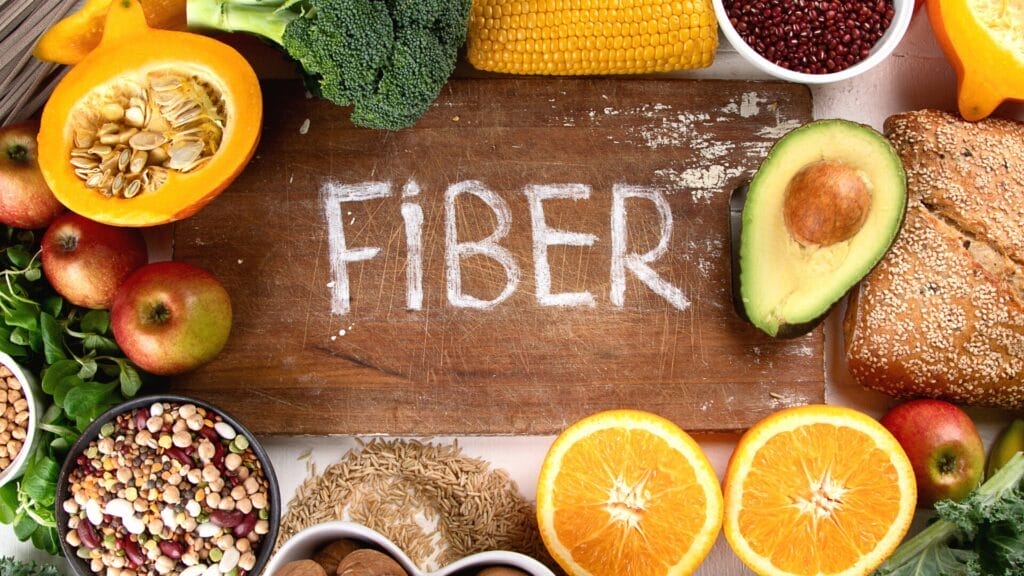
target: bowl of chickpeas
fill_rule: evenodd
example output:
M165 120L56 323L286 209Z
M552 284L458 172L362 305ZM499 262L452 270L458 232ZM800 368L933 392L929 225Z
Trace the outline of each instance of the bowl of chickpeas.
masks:
M24 369L10 356L0 352L0 487L22 475L36 443L38 424L42 407L39 402L39 394L36 381L32 374Z
M76 576L141 576L147 574L189 576L258 576L271 556L280 523L280 491L270 459L254 437L241 423L220 409L201 401L179 396L163 395L138 398L116 406L95 420L72 447L62 467L57 485L56 514L62 549Z

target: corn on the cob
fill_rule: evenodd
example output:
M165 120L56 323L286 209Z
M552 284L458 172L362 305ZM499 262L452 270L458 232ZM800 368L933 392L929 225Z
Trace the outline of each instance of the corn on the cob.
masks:
M718 40L716 18L709 0L473 0L468 33L467 55L470 63L481 70L522 74L573 75L645 73L709 66L713 60Z

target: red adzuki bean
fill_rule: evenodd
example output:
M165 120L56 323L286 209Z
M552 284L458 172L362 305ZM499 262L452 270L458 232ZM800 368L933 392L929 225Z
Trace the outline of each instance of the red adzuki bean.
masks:
M888 28L894 16L893 0L725 0L724 5L731 24L748 45L767 59L782 67L802 73L821 74L836 72L847 68L866 58L875 44Z

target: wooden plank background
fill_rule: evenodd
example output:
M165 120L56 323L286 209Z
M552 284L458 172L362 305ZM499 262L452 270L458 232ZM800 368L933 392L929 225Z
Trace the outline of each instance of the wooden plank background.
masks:
M808 89L791 84L714 81L546 78L453 80L433 108L414 128L395 133L353 128L346 110L306 96L298 82L265 83L265 129L255 160L223 195L197 215L175 225L174 258L205 266L222 280L232 296L235 319L231 341L217 361L172 383L172 390L222 404L259 434L550 434L585 415L607 408L630 407L652 410L693 431L739 429L784 406L824 400L823 331L790 341L774 341L737 319L730 305L728 193L753 173L773 141L812 116ZM449 185L477 180L507 203L512 225L500 241L514 256L523 278L508 299L488 310L458 308L446 297L444 195ZM673 229L666 254L650 266L686 296L690 305L681 310L627 272L623 307L610 299L612 189L616 185L634 185L663 194L671 208ZM530 213L525 186L572 183L588 186L589 199L545 201L545 221L549 227L597 236L592 246L550 246L551 292L590 292L595 306L563 308L537 304ZM403 201L422 209L423 301L421 309L409 309L406 290L407 240L400 209ZM341 225L348 248L381 247L375 259L349 264L350 310L337 313L337 277L331 269L329 231ZM627 200L628 252L645 253L658 244L662 222L651 201ZM475 256L462 259L463 292L484 300L496 297L506 285L506 271L489 258ZM477 198L462 194L453 206L459 242L478 241L495 231L495 213ZM335 222L326 221L324 197L331 185L390 182L389 198L340 204ZM403 199L403 187L414 180L421 193Z

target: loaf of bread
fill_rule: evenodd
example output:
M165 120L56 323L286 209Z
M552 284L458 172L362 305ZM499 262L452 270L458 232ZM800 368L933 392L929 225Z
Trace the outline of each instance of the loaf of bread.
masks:
M847 362L852 376L863 385L898 397L936 397L967 404L1019 408L1024 407L1024 123L995 118L973 124L939 111L919 111L892 116L885 122L885 131L902 159L907 175L909 201L905 224L889 253L851 294L844 325Z

